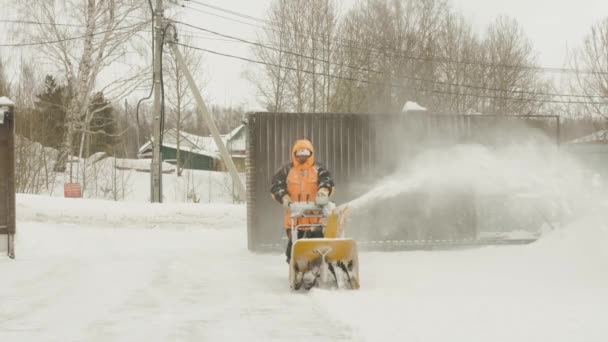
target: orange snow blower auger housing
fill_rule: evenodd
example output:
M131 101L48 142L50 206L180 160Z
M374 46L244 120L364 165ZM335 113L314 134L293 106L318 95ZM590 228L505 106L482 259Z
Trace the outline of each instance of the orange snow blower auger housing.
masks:
M289 277L290 287L295 290L302 288L308 290L314 287L326 288L359 289L358 253L355 240L344 237L343 227L347 212L347 208L341 209L336 209L335 204L331 202L324 206L319 206L313 203L295 202L290 205L291 215L291 238L293 243L289 268ZM321 218L320 223L314 224L296 224L301 217ZM319 236L310 232L321 230L324 236L320 238L310 238L309 236ZM298 231L304 231L301 238L298 238Z

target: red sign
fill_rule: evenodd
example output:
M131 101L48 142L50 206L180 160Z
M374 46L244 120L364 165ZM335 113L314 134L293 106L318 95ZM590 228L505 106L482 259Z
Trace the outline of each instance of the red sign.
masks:
M67 198L80 198L82 197L82 193L81 186L79 183L67 183L65 184L64 185L64 197Z

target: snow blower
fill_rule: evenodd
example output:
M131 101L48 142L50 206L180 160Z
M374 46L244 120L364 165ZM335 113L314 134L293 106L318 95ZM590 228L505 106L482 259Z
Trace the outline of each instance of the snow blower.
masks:
M353 239L344 237L344 223L348 208L336 209L335 204L331 202L324 206L319 206L313 203L295 202L290 205L291 213L291 232L292 246L290 262L289 280L291 288L295 290L302 288L309 290L314 287L324 288L359 289L358 255L356 243Z

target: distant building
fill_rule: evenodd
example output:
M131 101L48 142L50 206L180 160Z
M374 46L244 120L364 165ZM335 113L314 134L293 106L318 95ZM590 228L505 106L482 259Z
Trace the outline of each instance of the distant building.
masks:
M181 131L179 131L180 166L189 169L217 171L224 171L226 168L220 156L219 150L212 136L199 136ZM239 172L244 172L245 168L246 142L246 132L245 125L240 125L227 134L221 135L222 140L231 155L234 162ZM175 128L164 130L161 149L161 153L163 161L176 164L178 146L178 134ZM150 159L152 156L153 148L152 141L148 141L138 150L138 158L145 158Z
M588 135L569 141L563 145L563 149L580 161L592 172L596 175L600 176L604 181L608 180L608 130L600 130Z

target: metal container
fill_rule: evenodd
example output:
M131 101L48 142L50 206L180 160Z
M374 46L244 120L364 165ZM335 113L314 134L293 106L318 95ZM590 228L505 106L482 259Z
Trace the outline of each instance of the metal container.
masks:
M6 253L10 258L15 258L14 242L14 238L16 231L15 201L15 126L14 103L5 97L0 97L0 253Z

